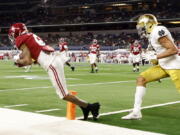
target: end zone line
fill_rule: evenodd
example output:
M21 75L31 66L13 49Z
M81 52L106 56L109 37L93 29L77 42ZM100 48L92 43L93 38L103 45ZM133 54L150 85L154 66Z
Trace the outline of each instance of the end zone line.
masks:
M148 106L145 106L141 108L142 110L145 109L153 108L158 107L170 105L180 103L180 101L173 101L175 102L170 102L159 104L152 105ZM120 113L127 112L131 111L133 108L129 109L123 110L112 112L104 113L100 114L100 116L111 115L112 114L116 114Z
M152 105L148 106L145 106L141 108L142 110L152 108L164 106L175 104L180 103L180 101L173 101L175 102L170 102L159 104ZM122 113L127 112L133 111L132 110L133 108L129 109L127 109L118 111L103 113L99 114L99 116L105 116L109 115ZM77 119L81 119L84 117L77 117ZM89 117L93 117L91 116L93 115L89 116Z

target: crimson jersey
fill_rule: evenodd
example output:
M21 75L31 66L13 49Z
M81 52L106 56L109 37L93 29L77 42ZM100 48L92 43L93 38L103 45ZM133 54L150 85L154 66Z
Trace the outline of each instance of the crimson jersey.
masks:
M28 34L24 34L17 37L15 42L18 49L19 47L20 49L21 45L25 44L28 48L30 52L31 56L34 60L37 60L39 55L42 50L48 52L53 52L54 50L53 48L45 44L41 38L36 35L32 33L26 33Z
M66 42L61 42L63 43L59 43L59 48L60 52L66 51L68 48L68 43Z
M130 48L131 53L135 55L137 55L141 53L142 48L140 44L136 46L132 44Z
M91 44L89 48L90 52L90 53L97 54L99 52L100 48L101 47L97 44Z

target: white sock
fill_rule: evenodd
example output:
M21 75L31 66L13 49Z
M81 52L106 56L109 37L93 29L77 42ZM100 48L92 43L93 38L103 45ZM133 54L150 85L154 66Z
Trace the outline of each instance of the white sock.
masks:
M142 102L143 96L144 96L146 91L146 87L142 86L137 86L136 89L135 97L134 106L133 112L135 112L135 113L140 111L141 109Z

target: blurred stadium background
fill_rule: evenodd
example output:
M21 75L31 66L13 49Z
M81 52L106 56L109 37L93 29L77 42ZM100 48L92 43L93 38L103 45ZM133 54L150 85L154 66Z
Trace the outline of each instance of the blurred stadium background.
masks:
M169 28L173 34L174 37L179 45L180 32L179 31L180 21L179 23L180 14L179 10L180 4L178 0L111 0L75 0L77 1L69 0L5 0L0 0L0 16L1 20L0 25L1 29L0 48L2 50L11 48L10 43L8 39L7 34L8 29L11 24L17 22L21 22L25 23L32 32L36 33L42 37L49 44L57 48L58 37L66 37L68 41L70 46L70 50L87 50L87 45L91 42L93 38L96 38L101 46L101 50L110 50L122 48L127 48L132 41L137 38L137 35L134 18L144 13L151 13L155 15L161 23ZM147 46L147 44L143 44L143 48Z
M109 64L112 63L118 63L112 59L120 52L127 58L124 63L128 63L129 47L136 38L141 42L143 48L147 48L148 44L147 41L141 41L137 35L135 18L140 15L146 13L151 13L155 15L161 24L167 26L172 33L176 44L180 48L180 4L179 0L0 0L0 60L1 80L0 107L19 104L26 104L29 106L13 107L15 109L32 112L39 110L54 108L61 108L62 111L58 110L52 112L42 113L57 116L65 116L66 104L63 102L59 102L59 100L50 86L49 80L45 79L41 79L37 80L33 78L39 76L46 78L46 74L37 66L33 66L31 73L26 73L21 69L16 68L11 61L5 61L9 58L9 53L13 48L8 38L8 30L11 24L18 22L22 22L26 24L29 30L43 38L45 42L52 46L58 50L58 38L65 37L69 45L69 50L76 56L76 60L72 60L75 64L77 68L77 72L70 72L69 69L65 69L68 84L70 89L74 89L78 91L80 96L90 101L98 100L103 104L101 112L104 113L132 108L135 80L139 73L133 73L131 65L125 64ZM104 116L98 122L116 126L156 132L173 135L180 135L179 126L180 124L178 120L180 117L179 112L180 108L178 104L145 110L145 118L141 121L123 121L119 119L123 114L119 114ZM162 85L156 82L151 84L149 92L146 97L144 105L148 105L179 101L180 99L173 85L169 80L163 80ZM86 62L85 58L89 45L94 37L101 46L101 51L108 53L106 59L106 64L99 64L100 68L100 73L91 75L89 72L90 68L88 64L80 62ZM29 90L25 92L20 89L31 88L38 88L37 92ZM118 81L128 81L131 83L118 83ZM142 71L151 65L147 65L141 68ZM77 116L81 116L80 110L77 110ZM102 83L102 85L93 85L97 83ZM39 87L48 86L44 89ZM82 85L76 86L76 84L86 84Z

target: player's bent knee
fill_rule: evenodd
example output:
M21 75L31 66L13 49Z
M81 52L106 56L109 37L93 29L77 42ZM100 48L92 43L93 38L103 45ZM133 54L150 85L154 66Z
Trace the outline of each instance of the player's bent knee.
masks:
M63 100L69 101L73 103L75 102L77 98L73 95L69 93L70 94L65 95L63 98Z
M61 98L64 100L69 100L69 99L71 95L69 94L68 94L63 97Z
M137 78L137 85L144 85L142 86L146 85L146 79L144 77L140 76Z

